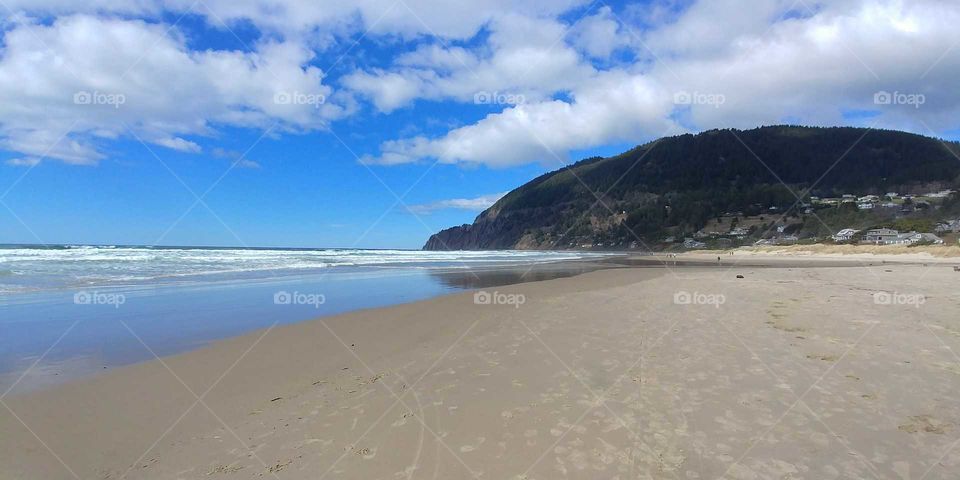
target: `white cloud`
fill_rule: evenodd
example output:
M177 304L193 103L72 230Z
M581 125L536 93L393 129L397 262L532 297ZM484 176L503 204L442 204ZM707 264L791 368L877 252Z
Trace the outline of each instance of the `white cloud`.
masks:
M15 11L23 11L34 14L61 15L76 13L114 13L132 15L157 16L164 11L195 14L206 18L209 24L220 28L248 21L265 31L293 38L310 35L345 34L367 31L373 35L397 34L409 38L437 35L453 39L468 39L493 18L507 11L529 16L553 17L577 6L587 4L587 0L462 0L454 2L447 0L357 0L348 2L341 0L318 0L307 2L300 0L206 0L199 2L192 0L89 0L82 2L70 0L5 0L4 5Z
M590 56L600 58L608 58L616 49L630 45L630 33L624 32L619 19L615 17L610 6L603 6L597 13L583 18L571 27L569 34L572 45L578 46Z
M960 128L960 92L954 87L960 68L960 30L960 5L940 0L836 0L816 2L755 1L747 8L738 0L661 0L615 9L578 0L467 0L461 3L444 0L378 0L301 2L294 0L97 0L6 0L13 13L5 20L0 58L0 147L26 158L51 158L74 164L93 164L103 158L114 140L135 135L146 142L184 152L200 152L200 138L215 136L220 126L246 127L282 133L318 131L359 111L356 101L365 100L383 114L417 105L417 101L460 102L467 113L490 112L475 122L432 136L399 137L385 142L367 161L393 165L432 158L445 162L505 167L535 161L552 163L573 151L619 141L637 143L680 130L787 122L817 124L847 123L845 111L876 110L878 125L927 133ZM185 34L165 23L164 13L182 14L190 11L218 30L248 22L264 34L251 51L191 50ZM364 63L368 57L353 53L341 66L360 64L338 80L310 65L317 55L346 50L361 36L391 50L390 63ZM873 104L877 91L925 95L922 107ZM473 105L475 95L486 92L522 97L522 104ZM674 95L681 92L722 96L723 104L674 104ZM276 101L278 93L288 98L323 99L314 102ZM74 102L77 93L89 94L91 101Z
M839 2L836 10L826 9L814 16L781 21L768 30L763 36L737 42L723 54L684 61L675 61L656 73L660 81L688 91L715 92L725 96L725 102L719 109L709 105L693 105L690 112L693 123L699 127L738 126L745 127L795 118L804 123L829 124L842 123L844 110L876 110L880 126L897 127L928 133L924 125L939 129L957 128L956 118L960 111L960 93L952 85L960 69L960 57L944 53L960 41L960 31L953 27L960 21L960 7L937 1L887 2L866 2L853 6L848 2ZM921 108L874 104L874 93L884 91L925 94L927 101ZM675 38L664 32L663 42L668 43Z
M752 9L731 8L739 2L725 0L716 2L698 1L668 24L632 34L631 45L640 59L635 65L619 65L584 76L571 76L569 86L547 85L538 92L564 91L569 99L540 98L526 104L507 107L480 120L436 137L419 136L383 142L379 155L364 158L370 163L399 164L432 157L444 163L486 164L497 168L536 161L551 162L558 156L565 161L569 151L602 145L614 141L639 142L687 128L746 127L785 122L824 125L848 123L844 116L849 111L876 111L876 125L933 134L926 127L941 131L960 128L960 93L953 84L960 73L960 56L945 54L960 42L960 5L934 0L839 1L818 5L819 10L788 10L793 2L777 0L757 3ZM576 45L559 46L558 53L575 46L593 57L607 55L623 43L623 33L610 27L611 12L604 10L576 25L568 39ZM880 91L920 94L927 100L923 105L875 105L874 94ZM677 93L718 101L675 102ZM438 95L437 82L426 83L435 89L422 94L423 99ZM509 49L509 43L491 41L491 48ZM577 66L591 65L585 58L579 58Z
M246 158L242 152L220 148L214 148L211 152L214 157L219 158L229 159L231 163L235 168L260 169L261 167L260 163Z
M170 137L166 138L162 138L155 141L156 144L175 150L192 153L200 152L202 149L198 144L176 137Z
M418 214L429 214L437 210L454 209L480 212L490 207L497 201L509 192L499 192L501 193L490 194L472 198L461 198L442 200L425 204L412 205L407 208L412 212Z
M423 91L425 80L421 75L431 75L430 72L407 71L402 73L394 72L387 72L380 69L375 69L370 72L358 72L350 75L344 79L344 84L351 89L365 94L381 112L388 113L396 109L409 105L413 99L423 96Z
M6 160L5 163L12 166L25 166L30 167L35 166L42 162L40 158L34 157L24 157L22 158L14 158Z
M0 147L34 156L55 158L71 164L92 164L103 158L102 143L133 133L143 141L185 152L200 151L199 144L183 137L211 135L219 124L264 129L274 126L277 131L306 131L322 129L332 120L346 115L344 108L330 101L320 104L274 101L278 91L331 98L332 88L322 84L323 72L306 64L315 55L305 47L291 42L267 42L256 45L256 52L214 51L190 51L181 35L165 26L134 20L108 19L84 15L57 18L52 24L18 23L5 34L0 66Z
M339 0L324 0L309 2L298 0L206 0L202 3L210 10L198 8L203 13L230 23L240 20L249 20L258 26L291 35L304 32L337 30L352 19L360 20L357 28L375 35L398 34L407 38L436 35L453 39L468 39L477 33L480 28L504 12L514 12L527 16L551 17L567 11L576 6L585 4L587 0L528 0L520 2L513 0L406 0L398 2L393 0L358 0L350 2ZM167 5L176 5L183 9L189 8L193 0L167 0Z
M255 169L260 169L261 165L257 162L252 160L244 159L240 159L236 164L236 168Z
M343 79L344 85L371 99L380 111L388 113L397 108L408 106L416 99L442 100L449 99L464 102L472 102L478 93L498 93L521 97L527 101L546 100L557 92L566 91L587 80L596 72L589 63L582 62L578 53L563 41L567 26L555 20L530 18L514 14L504 14L494 19L490 25L489 48L473 51L458 47L446 48L432 44L420 46L415 50L398 57L396 70L387 71L380 69L354 72Z
M442 163L463 163L484 164L494 167L506 167L538 160L556 166L556 162L565 162L567 151L619 140L627 140L678 132L679 128L668 117L673 107L672 99L662 87L642 76L633 76L619 71L596 76L591 83L574 92L574 102L556 101L519 105L491 115L474 124L454 129L442 137L434 139L419 137L386 142L381 145L381 156L364 158L368 163L393 164L408 163L424 158L436 158Z

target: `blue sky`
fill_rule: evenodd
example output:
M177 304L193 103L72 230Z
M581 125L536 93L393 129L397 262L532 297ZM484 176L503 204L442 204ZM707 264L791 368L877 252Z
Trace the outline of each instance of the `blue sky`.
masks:
M781 122L895 128L955 139L959 128L955 80L960 68L960 36L954 27L960 8L936 2L844 1L796 3L768 0L747 13L725 1L545 2L399 0L304 4L280 0L91 2L82 5L46 0L9 2L0 57L0 243L60 243L417 248L435 231L470 221L500 194L562 164L595 155L611 155L660 136L720 127L748 128Z

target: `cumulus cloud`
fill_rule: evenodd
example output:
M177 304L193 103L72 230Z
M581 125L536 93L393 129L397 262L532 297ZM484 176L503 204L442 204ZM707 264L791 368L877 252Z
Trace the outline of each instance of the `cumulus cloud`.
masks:
M469 39L494 18L508 11L527 16L553 17L567 11L576 6L586 4L587 0L528 0L520 2L513 0L463 0L454 2L447 0L358 0L350 2L339 0L323 0L312 2L297 0L204 0L204 4L211 17L229 22L248 20L259 26L290 35L296 32L337 30L352 19L358 21L361 29L374 35L396 34L408 38L435 35L451 39ZM186 9L192 4L192 0L167 0L166 4Z
M956 129L960 112L960 93L952 86L960 68L960 56L948 52L960 42L960 31L953 27L960 19L960 9L955 4L933 0L840 1L817 5L817 9L791 8L792 2L774 0L759 3L749 10L734 8L736 0L720 0L716 2L696 2L664 25L630 33L633 40L624 40L623 25L613 29L613 13L605 8L574 26L568 40L589 56L606 56L627 42L637 57L635 64L620 64L572 79L569 86L544 89L563 95L559 98L547 98L503 109L480 120L435 137L420 136L390 140L380 145L380 154L364 158L369 163L398 164L429 158L445 163L483 164L500 167L564 157L571 150L588 148L615 141L641 142L670 132L720 127L748 127L783 122L828 125L846 123L849 112L868 112L873 125L921 132ZM876 95L891 94L893 102L876 101ZM492 49L503 48L508 44L490 42ZM578 59L579 65L591 65L585 58ZM896 101L914 98L925 102Z
M442 200L425 204L412 205L407 208L415 214L429 214L437 210L454 209L480 212L490 207L497 201L509 192L499 192L501 193L490 194L472 198L461 198Z
M619 19L615 17L610 6L604 6L595 14L585 17L572 26L569 33L571 44L577 46L589 55L596 58L608 58L616 49L628 46L631 42L630 34L626 32Z
M573 93L574 101L568 102L559 100L519 105L488 116L477 123L452 130L442 137L431 139L423 136L386 142L381 145L381 156L364 158L364 162L390 165L412 162L424 158L435 158L441 163L468 163L502 167L537 161L556 166L555 162L565 162L568 151L617 140L629 140L651 135L677 133L682 129L668 116L674 105L668 91L646 77L618 72L612 72L599 76Z
M257 45L255 52L219 51L190 51L183 36L159 24L78 14L62 17L49 24L21 22L5 33L0 68L0 147L36 157L48 157L75 164L92 164L103 158L102 144L126 135L177 151L198 152L201 146L184 136L209 136L221 125L292 131L319 130L346 113L344 108L323 100L330 98L333 89L322 83L323 72L307 64L314 55L311 50L291 42L265 42ZM287 101L278 101L278 95L287 95Z
M383 112L388 113L394 109L410 105L415 99L448 100L476 103L479 97L500 95L525 101L539 101L548 99L557 91L566 91L586 81L596 73L594 67L581 59L578 52L562 41L568 27L555 19L532 18L514 14L504 14L492 21L489 27L488 48L473 50L457 47L445 47L434 44L422 45L415 50L399 56L394 70L359 71L345 77L343 84L369 98Z
M74 13L108 13L132 15L157 16L166 11L193 14L206 18L208 23L221 28L248 22L265 31L287 37L302 37L308 35L343 34L365 31L373 35L400 35L407 38L435 35L451 39L467 39L473 36L487 23L504 12L509 11L528 16L552 17L568 11L575 7L587 4L588 0L462 0L454 2L447 0L358 0L348 2L340 0L319 0L307 2L300 0L206 0L199 2L192 0L89 0L82 2L67 0L5 0L4 5L15 11L46 15L64 15Z
M132 137L181 152L201 152L201 138L214 136L222 125L284 133L322 131L334 122L368 110L382 116L426 102L448 102L471 123L429 135L401 136L385 141L362 161L390 165L433 159L443 162L507 167L525 163L566 161L570 152L616 142L639 143L664 134L717 127L745 127L784 122L826 125L851 122L849 112L865 113L873 125L930 133L959 129L960 92L953 87L960 70L960 9L954 1L916 0L756 1L746 10L738 0L658 0L614 8L578 0L468 0L459 3L442 0L377 0L301 2L294 0L90 0L6 0L14 13L5 21L0 66L0 147L23 158L51 158L74 164L95 164L114 140ZM261 35L249 50L191 50L187 35L165 23L165 13L196 15L216 30L251 24ZM346 72L333 79L312 64L332 47L348 52L361 37L391 50L389 58L349 57L340 68ZM875 102L875 94L890 93L892 102ZM923 98L923 104L897 102L899 98Z

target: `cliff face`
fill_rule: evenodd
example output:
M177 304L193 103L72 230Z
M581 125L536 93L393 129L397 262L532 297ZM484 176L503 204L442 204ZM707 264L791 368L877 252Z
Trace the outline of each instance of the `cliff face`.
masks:
M529 211L519 211L500 215L498 211L492 207L475 218L474 224L466 224L445 229L431 236L423 248L427 250L487 250L510 249L530 249L543 248L540 244L529 238L524 240L524 230L531 221L530 216L536 214L536 208Z
M475 226L469 224L462 225L445 229L431 236L423 247L426 250L470 250L491 249L482 243L483 239L479 233L483 227L472 228ZM497 238L494 234L492 236L483 238Z
M704 227L707 222L730 212L756 217L773 212L802 219L808 198L798 199L802 194L826 197L848 194L865 195L908 190L911 186L924 185L956 186L960 177L960 145L908 133L844 127L830 128L778 126L747 130L717 130L660 139L614 157L587 159L541 176L507 194L472 223L446 229L430 237L423 249L432 250L486 249L557 249L596 246L616 248L653 244L667 236L685 237Z

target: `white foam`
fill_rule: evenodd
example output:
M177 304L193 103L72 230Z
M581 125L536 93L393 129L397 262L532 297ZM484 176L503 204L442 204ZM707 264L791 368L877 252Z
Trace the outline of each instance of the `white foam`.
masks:
M478 251L444 251L329 249L304 250L288 249L152 248L148 247L84 246L76 245L63 248L0 248L0 269L17 272L15 284L6 284L2 290L15 291L76 286L145 283L167 280L253 274L264 276L279 275L340 267L464 268L487 265L504 265L538 263L577 259L598 255L584 252Z

